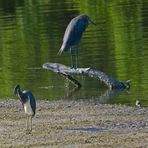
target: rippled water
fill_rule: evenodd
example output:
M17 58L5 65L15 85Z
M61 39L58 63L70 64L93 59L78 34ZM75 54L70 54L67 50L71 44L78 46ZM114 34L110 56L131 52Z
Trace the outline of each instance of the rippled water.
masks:
M136 100L139 99L146 105L148 105L148 53L148 2L145 0L139 0L135 1L129 0L114 1L112 0L108 2L103 0L99 1L77 1L67 0L63 1L57 0L52 1L48 0L44 1L40 0L36 1L2 0L0 2L0 98L16 98L12 92L15 85L20 84L25 89L31 90L37 99L59 99L63 98L76 99L91 99L105 103L124 103L134 105ZM104 72L118 80L126 81L131 78L132 82L131 89L128 91L120 92L114 91L110 92L105 85L94 79L85 77L76 76L75 78L81 82L83 87L78 91L72 93L73 86L67 82L64 78L51 72L42 69L42 64L49 62L54 63L61 63L66 65L70 65L70 60L69 53L66 53L60 56L56 56L61 46L64 32L67 25L72 18L83 13L89 15L92 20L97 24L96 26L90 25L85 32L81 41L79 48L79 67L90 67Z

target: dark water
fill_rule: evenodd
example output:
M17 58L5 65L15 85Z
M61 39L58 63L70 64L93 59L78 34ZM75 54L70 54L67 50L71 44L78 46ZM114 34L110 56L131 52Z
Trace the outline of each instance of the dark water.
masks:
M67 95L69 99L94 99L95 101L100 100L105 103L108 99L108 103L124 103L132 105L135 103L135 100L140 99L146 105L148 105L148 33L148 0L124 0L116 1L112 0L108 1L102 0L96 1L82 0L78 1L68 0L63 1L59 0L31 0L27 1L23 0L1 0L0 3L0 98L16 98L12 93L14 86L19 83L23 88L31 90L38 99L59 99L63 98ZM74 93L69 93L73 88L64 78L51 72L42 69L42 64L48 62L52 62L62 63L66 65L70 65L70 60L69 53L59 56L57 54L62 43L62 40L65 29L71 18L83 13L89 15L92 20L97 24L96 26L90 25L85 32L81 41L79 48L79 67L90 67L104 72L119 80L125 81L131 78L132 82L131 89L127 92L116 92L116 96L113 92L109 92L106 86L102 84L98 81L91 78L81 77L76 77L82 84L83 86L80 90Z

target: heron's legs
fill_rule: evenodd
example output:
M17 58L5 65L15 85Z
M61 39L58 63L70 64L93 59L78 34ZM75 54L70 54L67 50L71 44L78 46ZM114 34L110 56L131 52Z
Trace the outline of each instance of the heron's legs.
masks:
M78 61L78 47L76 47L76 62L75 69L77 69Z
M32 116L30 116L30 122L31 126L30 127L30 131L32 131Z
M73 62L73 57L72 52L72 48L70 48L70 56L71 68L73 68L74 67Z
M27 116L26 129L26 131L29 131L29 116Z
M26 130L27 134L30 134L32 130L32 116L27 116L27 121Z

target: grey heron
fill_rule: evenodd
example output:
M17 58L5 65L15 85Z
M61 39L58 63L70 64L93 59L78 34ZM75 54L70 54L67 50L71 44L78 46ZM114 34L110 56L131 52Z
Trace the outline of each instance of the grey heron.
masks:
M27 116L27 128L26 130L31 132L32 130L32 118L34 117L36 109L36 101L32 93L30 92L32 91L25 91L27 90L21 91L21 89L19 85L16 85L14 89L14 95L18 96L23 106L25 113ZM30 130L29 127L29 121L31 125Z
M64 37L63 38L63 42L61 47L58 53L59 54L60 54L69 50L70 48L70 55L71 67L76 69L78 65L78 45L81 39L83 33L88 26L90 24L94 24L95 26L95 24L87 15L81 14L83 15L80 15L72 19L68 25L65 31ZM73 60L72 49L75 48L76 48L76 62L74 66L73 64Z

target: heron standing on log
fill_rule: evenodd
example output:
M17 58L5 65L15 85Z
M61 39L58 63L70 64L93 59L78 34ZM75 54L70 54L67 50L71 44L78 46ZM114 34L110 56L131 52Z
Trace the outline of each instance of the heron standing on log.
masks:
M83 15L80 15L72 19L68 25L65 32L63 39L63 43L60 50L58 54L62 54L60 53L65 52L69 50L70 48L70 55L71 67L76 69L78 64L78 45L82 36L83 33L88 26L90 24L94 24L95 26L95 24L87 15L81 14ZM72 49L75 47L76 49L76 62L74 66L73 64Z
M16 85L15 89L14 87L14 95L18 96L23 106L25 113L27 116L27 127L26 131L31 132L32 130L32 118L34 117L36 109L36 101L33 95L30 91L25 91L27 90L21 91L21 90L19 85ZM29 126L29 121L30 123L30 129Z

